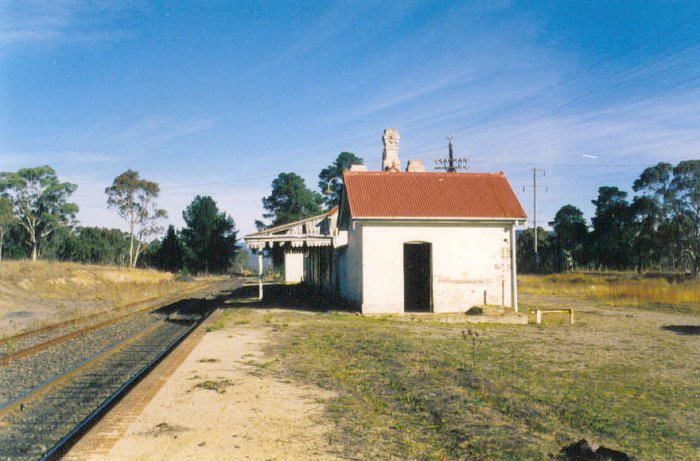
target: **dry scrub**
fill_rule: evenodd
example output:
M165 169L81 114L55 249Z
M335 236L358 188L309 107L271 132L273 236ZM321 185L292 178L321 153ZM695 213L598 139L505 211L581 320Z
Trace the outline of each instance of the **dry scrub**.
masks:
M57 262L3 261L0 265L0 338L21 331L98 312L118 309L152 299L205 287L213 280L178 281L172 274L150 270L135 270L116 267Z
M700 278L685 280L681 277L664 276L660 275L648 276L641 276L634 273L613 272L609 273L573 273L545 275L518 275L520 293L565 295L594 300L609 305L618 305L656 307L665 305L700 313ZM674 278L682 280L674 282Z

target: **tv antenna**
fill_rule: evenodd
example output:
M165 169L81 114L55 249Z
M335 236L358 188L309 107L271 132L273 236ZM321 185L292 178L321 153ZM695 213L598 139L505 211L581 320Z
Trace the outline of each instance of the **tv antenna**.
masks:
M468 158L464 157L458 158L454 158L453 151L453 143L454 135L450 134L447 136L448 142L449 156L446 158L436 159L435 162L436 165L435 170L445 170L448 172L455 172L458 170L468 170L469 166L469 162Z

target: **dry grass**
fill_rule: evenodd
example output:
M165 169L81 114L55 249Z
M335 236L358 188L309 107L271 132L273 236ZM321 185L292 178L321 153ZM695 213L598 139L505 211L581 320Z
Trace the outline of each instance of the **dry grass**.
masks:
M651 277L644 277L633 273L614 272L610 273L578 273L556 274L543 276L539 275L518 275L519 292L527 294L549 294L570 296L593 300L610 305L614 304L630 306L637 306L656 307L665 305L679 307L685 307L690 311L700 312L700 279L688 280L678 282L669 280L663 276Z
M699 315L622 307L610 309L589 301L577 301L577 324L515 325L480 325L469 334L467 325L398 321L391 318L370 318L340 313L313 313L281 308L294 302L268 300L265 305L243 298L227 303L231 307L221 319L221 328L235 328L236 324L268 329L275 340L268 349L267 368L257 371L286 379L300 380L333 390L337 395L326 402L327 415L335 424L331 442L344 446L341 456L350 459L417 459L532 460L553 459L561 448L583 438L646 459L700 459L700 406L696 397L700 394L700 337L669 326L700 325ZM576 301L569 298L523 294L523 306Z
M172 274L150 270L134 270L110 266L86 265L71 263L40 261L2 261L0 267L0 337L45 325L98 312L118 309L153 299L203 288L211 283L212 279L199 279L189 282L179 281Z

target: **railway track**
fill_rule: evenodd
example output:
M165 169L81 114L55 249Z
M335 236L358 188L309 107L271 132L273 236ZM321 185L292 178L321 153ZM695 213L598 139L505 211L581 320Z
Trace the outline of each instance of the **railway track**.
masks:
M136 322L138 327L86 357L65 367L59 372L52 371L36 381L32 387L17 390L10 399L0 400L0 460L21 460L54 459L73 443L88 426L102 414L202 321L214 309L216 298L181 305L164 315L146 314ZM19 359L11 365L21 370L23 362L29 359ZM68 341L64 346L69 347L72 341Z
M0 366L5 365L19 358L33 354L39 351L81 335L86 331L98 329L127 318L164 308L183 298L183 296L206 291L216 285L213 283L207 286L188 290L171 297L154 297L135 303L131 303L114 310L99 312L67 320L2 338L0 338Z

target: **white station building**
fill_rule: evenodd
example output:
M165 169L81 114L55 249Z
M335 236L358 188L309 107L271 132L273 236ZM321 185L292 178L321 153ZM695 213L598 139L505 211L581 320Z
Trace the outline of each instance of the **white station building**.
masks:
M384 131L383 172L370 172L363 166L355 166L343 175L343 190L340 207L326 213L245 236L248 246L257 252L277 245L285 249L285 281L310 283L328 295L335 296L355 306L365 314L417 312L451 313L468 311L472 306L499 305L518 311L517 297L515 229L527 216L503 173L426 172L421 162L410 161L406 172L401 170L398 155L398 133L393 128Z

